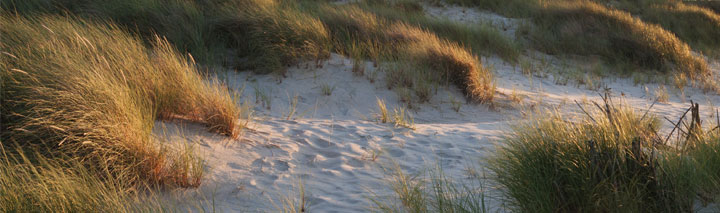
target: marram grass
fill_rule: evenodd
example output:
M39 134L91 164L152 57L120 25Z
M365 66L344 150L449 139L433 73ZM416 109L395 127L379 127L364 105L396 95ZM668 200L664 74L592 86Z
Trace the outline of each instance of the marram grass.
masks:
M718 195L717 185L719 175L716 163L718 159L718 149L717 130L707 131L701 128L696 121L687 122L689 127L681 127L675 132L682 135L670 141L658 131L659 121L653 114L606 102L604 106L596 105L603 110L590 110L588 114L580 113L581 117L567 116L565 112L551 112L539 117L519 122L509 131L498 153L490 160L490 168L497 175L493 178L501 185L506 197L505 201L512 210L527 212L601 212L606 211L651 212L683 212L692 211L697 201L714 202ZM594 109L594 105L586 105L585 109ZM691 113L699 121L698 113Z
M240 127L238 123L239 110L225 87L212 80L205 80L197 71L192 61L178 53L164 40L158 37L153 43L152 48L146 48L141 41L110 23L54 16L43 16L32 18L1 16L0 21L0 62L3 90L0 104L2 128L0 138L6 147L26 147L48 156L67 156L101 175L122 177L125 182L135 184L145 183L172 186L198 186L201 174L189 172L187 159L163 151L150 135L156 119L184 119L206 124L209 130L236 137Z

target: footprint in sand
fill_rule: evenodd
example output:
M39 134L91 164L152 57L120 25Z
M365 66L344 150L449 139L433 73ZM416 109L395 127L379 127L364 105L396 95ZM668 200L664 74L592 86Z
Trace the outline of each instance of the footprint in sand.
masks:
M355 158L349 158L346 163L348 165L352 167L357 168L364 167L364 162Z
M241 164L233 163L229 163L226 165L233 169L239 169L237 170L244 169L246 168L240 165Z
M442 157L440 158L453 159L462 159L462 157L458 155L449 153L448 152L444 150L441 150L436 152L438 156Z
M304 135L305 133L305 131L304 130L294 129L290 131L290 135L293 136L297 136Z
M340 125L330 125L332 126L328 126L330 127L335 131L342 131L348 129L344 126Z
M418 140L417 143L424 145L428 145L431 143L429 141L425 140Z
M281 171L288 171L289 167L290 167L288 163L285 161L279 160L275 160L273 164L275 169Z
M328 148L334 146L335 146L335 144L327 140L321 138L317 138L313 143L313 145L317 146L321 148Z
M291 136L291 139L299 143L304 145L308 145L309 144L309 140L307 138L303 138L295 136Z
M395 148L388 148L384 150L391 155L389 156L396 157L401 157L405 155L405 152L403 150Z
M342 155L343 154L334 151L330 151L320 150L322 151L318 151L323 157L330 158L336 158Z
M255 160L251 163L251 166L257 168L257 169L261 169L266 167L270 167L272 165L263 158L259 158Z
M277 122L280 122L290 124L297 124L297 122L292 120L277 120Z

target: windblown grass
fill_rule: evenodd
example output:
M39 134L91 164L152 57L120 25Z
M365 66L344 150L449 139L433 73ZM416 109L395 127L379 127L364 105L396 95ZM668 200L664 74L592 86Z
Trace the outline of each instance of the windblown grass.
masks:
M668 142L672 135L660 137L658 131L659 121L653 114L640 112L624 106L617 107L608 98L604 105L597 105L599 110L589 111L581 118L567 118L560 112L521 123L515 126L506 138L505 143L491 163L491 168L496 174L496 180L503 186L512 207L520 211L555 212L559 211L584 212L590 211L617 210L633 212L669 212L692 211L696 200L707 200L704 196L714 198L719 194L715 185L718 175L716 166L711 166L718 156L714 149L719 142L701 128L697 105L687 111L693 111L686 118L692 118L688 125L677 130L679 140Z
M464 23L459 23L448 20L433 18L428 17L419 1L411 1L368 1L359 4L360 7L377 15L388 20L407 23L419 27L435 34L439 37L444 38L462 45L464 47L468 48L474 52L486 55L497 55L507 61L512 62L516 62L520 54L520 46L512 40L503 36L496 27L486 24L480 24L472 25Z
M481 64L476 55L454 42L442 38L431 32L412 25L385 19L362 9L358 6L334 7L328 6L321 9L319 13L320 19L328 25L339 53L352 53L375 60L400 61L400 65L391 62L392 69L388 72L389 81L388 83L389 89L398 86L416 91L420 100L430 100L426 85L428 81L436 84L442 84L453 83L462 89L471 100L482 102L491 102L495 89L492 79L492 73ZM427 67L430 69L414 69L418 67ZM405 67L409 65L414 68ZM359 43L363 45L355 45Z
M286 67L308 60L318 61L328 57L331 50L358 59L370 59L377 65L381 60L394 61L436 55L443 57L431 70L441 76L451 72L450 78L461 77L468 79L455 81L472 99L482 102L490 102L493 85L487 85L491 76L479 62L471 51L495 53L512 62L519 54L516 45L504 38L496 31L483 27L466 27L420 16L421 8L417 2L378 3L338 5L315 1L297 2L282 0L220 1L208 1L172 0L167 2L158 0L148 0L89 2L82 4L60 1L51 3L39 0L26 1L14 1L1 5L5 9L21 15L49 13L62 14L62 7L70 14L97 19L107 19L118 23L122 26L141 35L150 44L155 43L154 32L167 37L171 44L182 51L188 51L205 65L212 66L221 61L226 65L242 69L251 69L261 73L284 73ZM423 50L432 51L424 55L413 51L411 57L406 57L408 48L397 48L390 45L422 46L417 42L398 43L387 39L389 28L396 25L412 31L422 31L432 42ZM387 12L389 8L400 8L415 18L406 18ZM430 99L424 85L418 93L422 102ZM240 59L227 59L217 54L235 52L231 55ZM428 79L413 79L422 83ZM452 68L448 64L459 65ZM442 50L446 46L451 50ZM471 82L469 86L462 83Z
M32 154L21 149L13 150L6 150L4 146L0 144L0 196L0 211L5 212L92 212L96 211L109 212L168 212L191 211L207 211L206 207L215 207L204 201L182 200L174 195L159 195L154 189L158 188L148 185L139 185L129 182L124 178L111 175L98 175L97 171L88 168L68 156L48 158L36 152Z
M239 55L250 58L241 67L253 69L262 73L283 72L286 66L297 64L300 60L319 60L329 57L330 45L330 35L323 22L300 10L297 5L291 2L271 0L254 0L250 1L236 1L228 3L222 7L225 13L218 27L229 34L234 45L238 46Z
M72 212L95 211L120 212L149 211L162 211L161 206L156 201L142 199L130 191L126 190L127 186L120 179L102 179L81 165L71 162L63 162L53 159L47 159L42 156L26 156L21 151L19 155L8 155L3 148L0 166L0 211L5 212Z
M629 63L644 68L655 69L668 72L674 69L693 78L703 77L709 73L705 60L692 54L689 46L674 35L658 26L646 23L626 12L610 8L588 1L578 1L552 4L541 11L539 15L534 19L537 25L535 33L530 38L536 47L546 52L560 54L600 55L610 62L621 63Z
M695 49L704 53L710 56L717 56L720 51L720 40L716 39L720 36L720 14L710 9L695 5L677 1L663 4L658 4L643 6L644 10L639 13L644 21L661 25L665 29L674 33L678 37L689 44Z
M494 94L495 88L492 77L492 72L488 69L482 66L476 56L454 43L439 38L433 34L415 27L404 24L395 24L386 31L387 38L391 41L398 51L403 53L408 60L430 68L435 72L434 78L442 81L451 82L459 86L471 100L483 102L491 102Z
M0 6L8 11L16 12L21 15L50 14L64 15L69 13L75 16L79 16L89 19L111 20L124 28L140 35L146 43L154 43L155 35L159 35L167 39L178 51L191 53L195 59L205 65L212 65L228 63L222 55L227 47L224 35L218 34L214 28L217 12L212 3L187 0L125 0L91 1L86 0L70 1L22 0L3 1Z
M622 74L644 70L656 70L673 75L683 75L685 79L699 81L701 87L707 90L718 90L716 77L712 77L704 58L694 55L688 43L699 50L710 53L716 50L717 24L714 18L718 16L710 10L681 3L672 3L652 5L634 1L630 3L624 1L614 2L621 9L615 9L593 1L573 0L551 0L547 1L533 0L524 1L468 0L458 0L452 2L488 9L508 16L530 18L536 24L526 36L533 48L552 54L599 55L609 63L617 65L617 70ZM631 11L639 10L639 17L635 17L621 8ZM635 5L630 7L625 5Z
M109 175L130 184L146 183L167 186L199 186L200 177L188 170L188 158L172 155L159 148L151 136L155 119L184 119L206 124L209 130L236 137L240 128L237 119L240 113L226 89L215 81L206 81L196 70L194 64L180 55L164 40L158 38L153 43L153 49L146 48L141 41L126 33L111 23L53 16L30 18L2 16L0 20L0 47L3 51L0 60L3 87L0 120L2 124L1 140L6 147L25 147L49 156L67 156L102 176Z

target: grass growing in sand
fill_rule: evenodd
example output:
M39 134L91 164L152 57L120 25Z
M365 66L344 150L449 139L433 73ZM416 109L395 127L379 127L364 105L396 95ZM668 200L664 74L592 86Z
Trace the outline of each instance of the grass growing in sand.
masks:
M335 51L357 58L364 57L376 62L383 60L391 61L388 75L394 76L389 84L390 89L396 85L416 91L418 100L429 100L429 93L425 92L426 87L422 84L429 80L432 84L443 84L453 83L462 89L469 99L480 102L491 102L494 95L495 88L491 71L483 67L477 56L459 44L448 39L441 37L429 30L425 30L417 26L399 21L393 21L364 10L359 6L354 5L346 6L331 6L327 5L321 7L317 13L320 19L327 25L334 43ZM429 69L407 69L402 66L421 67L426 67ZM414 83L421 82L418 86Z
M203 1L175 0L166 2L155 0L91 2L80 4L69 2L47 2L38 0L5 2L2 8L24 15L43 13L62 13L60 8L79 16L112 20L133 31L137 31L148 42L154 42L153 31L166 38L180 50L189 52L207 66L221 65L254 70L261 73L275 73L284 74L285 68L306 60L320 60L328 57L330 52L338 52L356 59L369 59L377 65L381 61L417 60L430 59L422 62L432 64L433 75L445 81L432 82L438 84L454 83L465 91L470 99L481 102L491 102L494 91L491 73L484 68L472 51L497 54L513 62L518 55L517 46L489 28L479 27L465 27L421 16L422 9L417 2L392 3L382 2L336 5L320 1L308 1L298 2L279 0L223 1ZM387 11L400 6L414 18L403 18ZM240 60L219 56L229 53ZM428 99L426 93L419 93L422 100Z
M531 32L530 39L535 47L549 53L579 54L583 55L594 54L602 56L609 62L631 64L639 67L664 71L676 70L681 74L687 75L693 78L699 78L709 74L705 60L692 54L689 46L673 34L656 25L648 24L637 18L632 17L629 13L586 1L567 3L557 3L540 10L539 14L534 18L536 25L535 32Z
M484 178L479 176L469 177L469 181L462 181L446 176L440 167L434 168L420 174L407 174L397 165L393 168L383 168L387 174L388 172L387 183L392 189L394 193L389 198L383 197L377 195L368 199L375 205L370 209L375 212L482 212L489 212L489 208L486 204L486 195Z
M586 114L579 118L568 118L557 112L547 116L520 123L510 132L499 152L491 162L491 168L496 174L496 181L504 187L508 202L514 210L546 212L565 211L596 211L602 209L611 209L635 212L666 212L693 211L694 201L708 199L697 195L707 195L713 199L719 194L711 187L703 187L709 183L714 183L718 177L716 171L706 172L707 164L715 158L705 154L711 153L719 141L715 139L717 132L708 132L700 126L698 105L688 110L689 125L673 131L678 134L679 141L667 141L671 137L660 136L658 130L660 120L652 114L616 105L606 96L606 102L599 104L595 110L584 111L594 106L588 106L582 109Z
M408 110L404 107L396 107L392 108L392 111L389 111L385 103L385 101L378 98L377 100L377 104L379 112L375 116L378 122L383 123L388 123L393 122L395 127L402 127L410 129L415 129L414 119Z
M240 128L238 118L241 113L225 87L212 78L206 79L200 74L192 60L181 55L165 40L156 37L149 49L138 39L120 29L112 23L49 15L30 18L4 15L0 17L0 50L0 80L2 86L0 108L0 139L6 151L3 160L5 169L17 167L21 173L1 176L0 182L13 184L6 189L25 196L6 199L2 205L21 208L28 202L39 202L38 210L47 208L76 209L81 210L98 202L117 202L129 192L144 186L194 187L200 184L203 164L190 152L173 152L159 146L159 142L151 135L155 120L167 120L182 119L205 124L210 131L237 138ZM72 187L88 187L99 192L89 192ZM67 180L46 180L52 174ZM73 185L86 180L91 181L84 185ZM33 186L49 187L47 192ZM64 166L69 166L66 174L62 173ZM101 194L116 190L116 194ZM48 172L39 176L38 171Z
M717 76L712 75L704 58L693 54L690 44L695 48L708 52L715 49L717 25L715 19L717 15L706 9L680 3L655 5L636 3L617 3L617 8L611 7L592 1L558 0L545 1L531 0L527 1L521 0L502 1L492 0L456 0L451 2L488 9L508 16L530 18L535 25L528 30L519 30L519 35L527 40L532 47L551 54L572 54L598 56L616 66L614 70L622 74L647 70L656 70L675 76L682 75L682 78L699 82L699 86L707 90L718 91ZM630 8L649 8L635 18ZM679 82L678 88L687 82ZM633 4L633 7L623 6ZM626 9L631 12L621 10Z

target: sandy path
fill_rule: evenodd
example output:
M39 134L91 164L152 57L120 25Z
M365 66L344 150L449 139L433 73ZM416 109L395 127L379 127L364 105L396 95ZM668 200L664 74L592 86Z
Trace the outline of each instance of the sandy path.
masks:
M468 178L468 167L482 167L484 158L494 151L509 121L522 118L523 112L534 108L558 107L569 112L577 112L574 101L599 100L598 90L588 90L586 86L572 83L559 86L553 76L543 77L523 75L518 68L507 64L495 57L483 58L483 63L494 67L500 99L513 93L525 97L519 104L501 100L495 107L463 103L458 113L451 108L451 99L464 100L462 94L454 86L438 88L430 103L422 104L412 111L416 130L396 127L374 121L377 111L376 98L384 99L391 109L400 103L396 94L384 87L383 72L366 62L366 76L352 75L352 60L334 55L320 67L302 65L289 69L285 79L270 75L254 75L249 72L230 72L225 78L232 88L243 93L243 100L254 103L256 112L250 128L240 140L233 140L207 133L197 126L168 124L166 133L172 137L184 136L196 145L196 150L207 159L208 170L207 179L199 189L188 190L214 200L217 207L225 211L275 212L283 197L297 199L297 185L302 179L311 212L366 212L371 206L368 195L383 198L393 193L387 184L387 173L382 168L392 166L394 161L407 173L419 173L436 165L442 166L447 175L456 179ZM720 96L704 94L697 89L688 88L682 93L667 89L671 99L665 103L658 103L651 109L654 113L674 119L687 108L691 99L706 107L720 104ZM654 101L653 93L658 84L635 85L631 79L606 79L601 82L634 108L645 109ZM471 14L472 18L453 18L462 21L494 16L475 11L456 13L435 8L433 14ZM288 120L287 115L296 96L297 100L296 115ZM548 69L559 69L559 63L550 56L541 56L549 58ZM334 87L331 96L322 95L322 85ZM492 198L488 203L496 211L503 204ZM379 72L373 84L368 78L372 72ZM541 63L539 59L528 58L533 63ZM373 153L380 153L377 158L373 160ZM715 71L719 70L717 64L712 64ZM445 10L457 10L453 6ZM267 96L264 100L256 96Z

